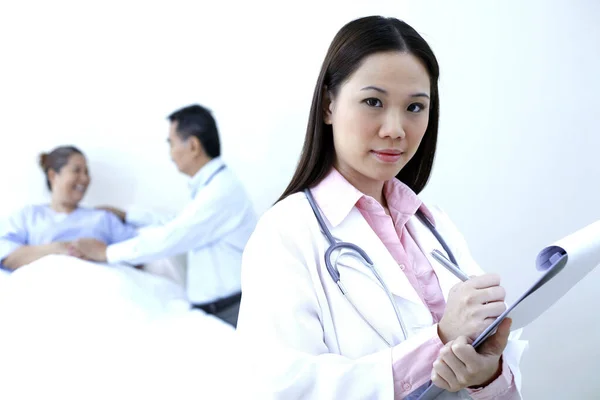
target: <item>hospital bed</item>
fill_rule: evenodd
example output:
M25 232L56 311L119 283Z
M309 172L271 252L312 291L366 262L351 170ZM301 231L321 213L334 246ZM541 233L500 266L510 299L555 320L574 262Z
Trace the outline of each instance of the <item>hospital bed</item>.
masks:
M0 398L14 400L40 398L81 399L154 399L245 398L236 390L243 390L244 384L231 384L232 375L244 377L235 373L237 351L233 339L234 329L218 319L199 310L190 309L182 286L167 279L125 266L109 266L92 263L65 256L47 256L9 275L2 274L0 291Z
M2 268L0 268L0 289L1 291L4 284L7 280L10 275L10 272Z
M163 277L185 288L186 280L187 258L186 254L179 255L150 262L144 264L143 269L144 270L154 275Z
M143 265L142 269L150 274L162 277L182 287L185 287L187 262L184 254L149 262ZM2 286L3 282L7 279L11 272L0 265L0 289Z

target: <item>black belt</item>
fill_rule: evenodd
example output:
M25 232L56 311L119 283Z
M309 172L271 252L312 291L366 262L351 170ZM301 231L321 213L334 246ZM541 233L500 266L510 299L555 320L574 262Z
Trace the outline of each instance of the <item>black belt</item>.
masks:
M192 307L201 309L209 314L215 314L235 304L240 303L241 299L241 292L235 294L225 298L220 299L216 301L210 303L200 304L193 304Z

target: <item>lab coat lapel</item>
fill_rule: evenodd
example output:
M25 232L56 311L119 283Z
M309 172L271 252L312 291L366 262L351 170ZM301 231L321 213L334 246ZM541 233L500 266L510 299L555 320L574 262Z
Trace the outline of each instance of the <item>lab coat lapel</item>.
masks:
M365 251L372 261L391 293L397 296L418 304L423 304L422 301L406 276L380 239L368 224L358 209L353 208L349 214L332 232L335 237L342 241L356 244ZM339 264L359 269L378 283L379 283L370 268L357 262L347 263L347 258L341 258ZM343 271L341 276L343 282Z
M440 264L430 253L435 249L441 251L447 258L448 256L441 245L431 231L414 215L406 224L407 229L421 250L425 255L432 267L436 275L445 300L446 302L448 299L448 295L451 288L460 281L457 277ZM444 239L450 247L450 238L444 237Z

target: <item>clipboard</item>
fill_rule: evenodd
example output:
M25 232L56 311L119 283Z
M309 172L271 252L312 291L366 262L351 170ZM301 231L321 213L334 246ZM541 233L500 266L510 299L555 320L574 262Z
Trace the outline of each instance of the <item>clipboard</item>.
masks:
M512 319L511 331L523 328L533 322L548 310L580 281L600 264L600 221L597 221L541 250L536 259L536 268L540 273L531 286L520 295L516 301L476 338L472 345L476 348L482 344L487 338L494 334L497 328L504 319L508 317ZM433 400L445 391L429 382L429 386L419 395L421 387L407 398L421 400Z

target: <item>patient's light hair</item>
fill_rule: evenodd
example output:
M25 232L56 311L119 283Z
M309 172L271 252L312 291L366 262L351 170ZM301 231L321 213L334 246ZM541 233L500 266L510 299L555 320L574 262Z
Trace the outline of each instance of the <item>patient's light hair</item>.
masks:
M50 153L42 153L39 157L39 164L44 172L48 189L51 190L51 185L48 176L48 172L52 170L59 173L64 166L68 164L70 157L76 154L83 155L83 152L74 146L59 146L51 151Z

